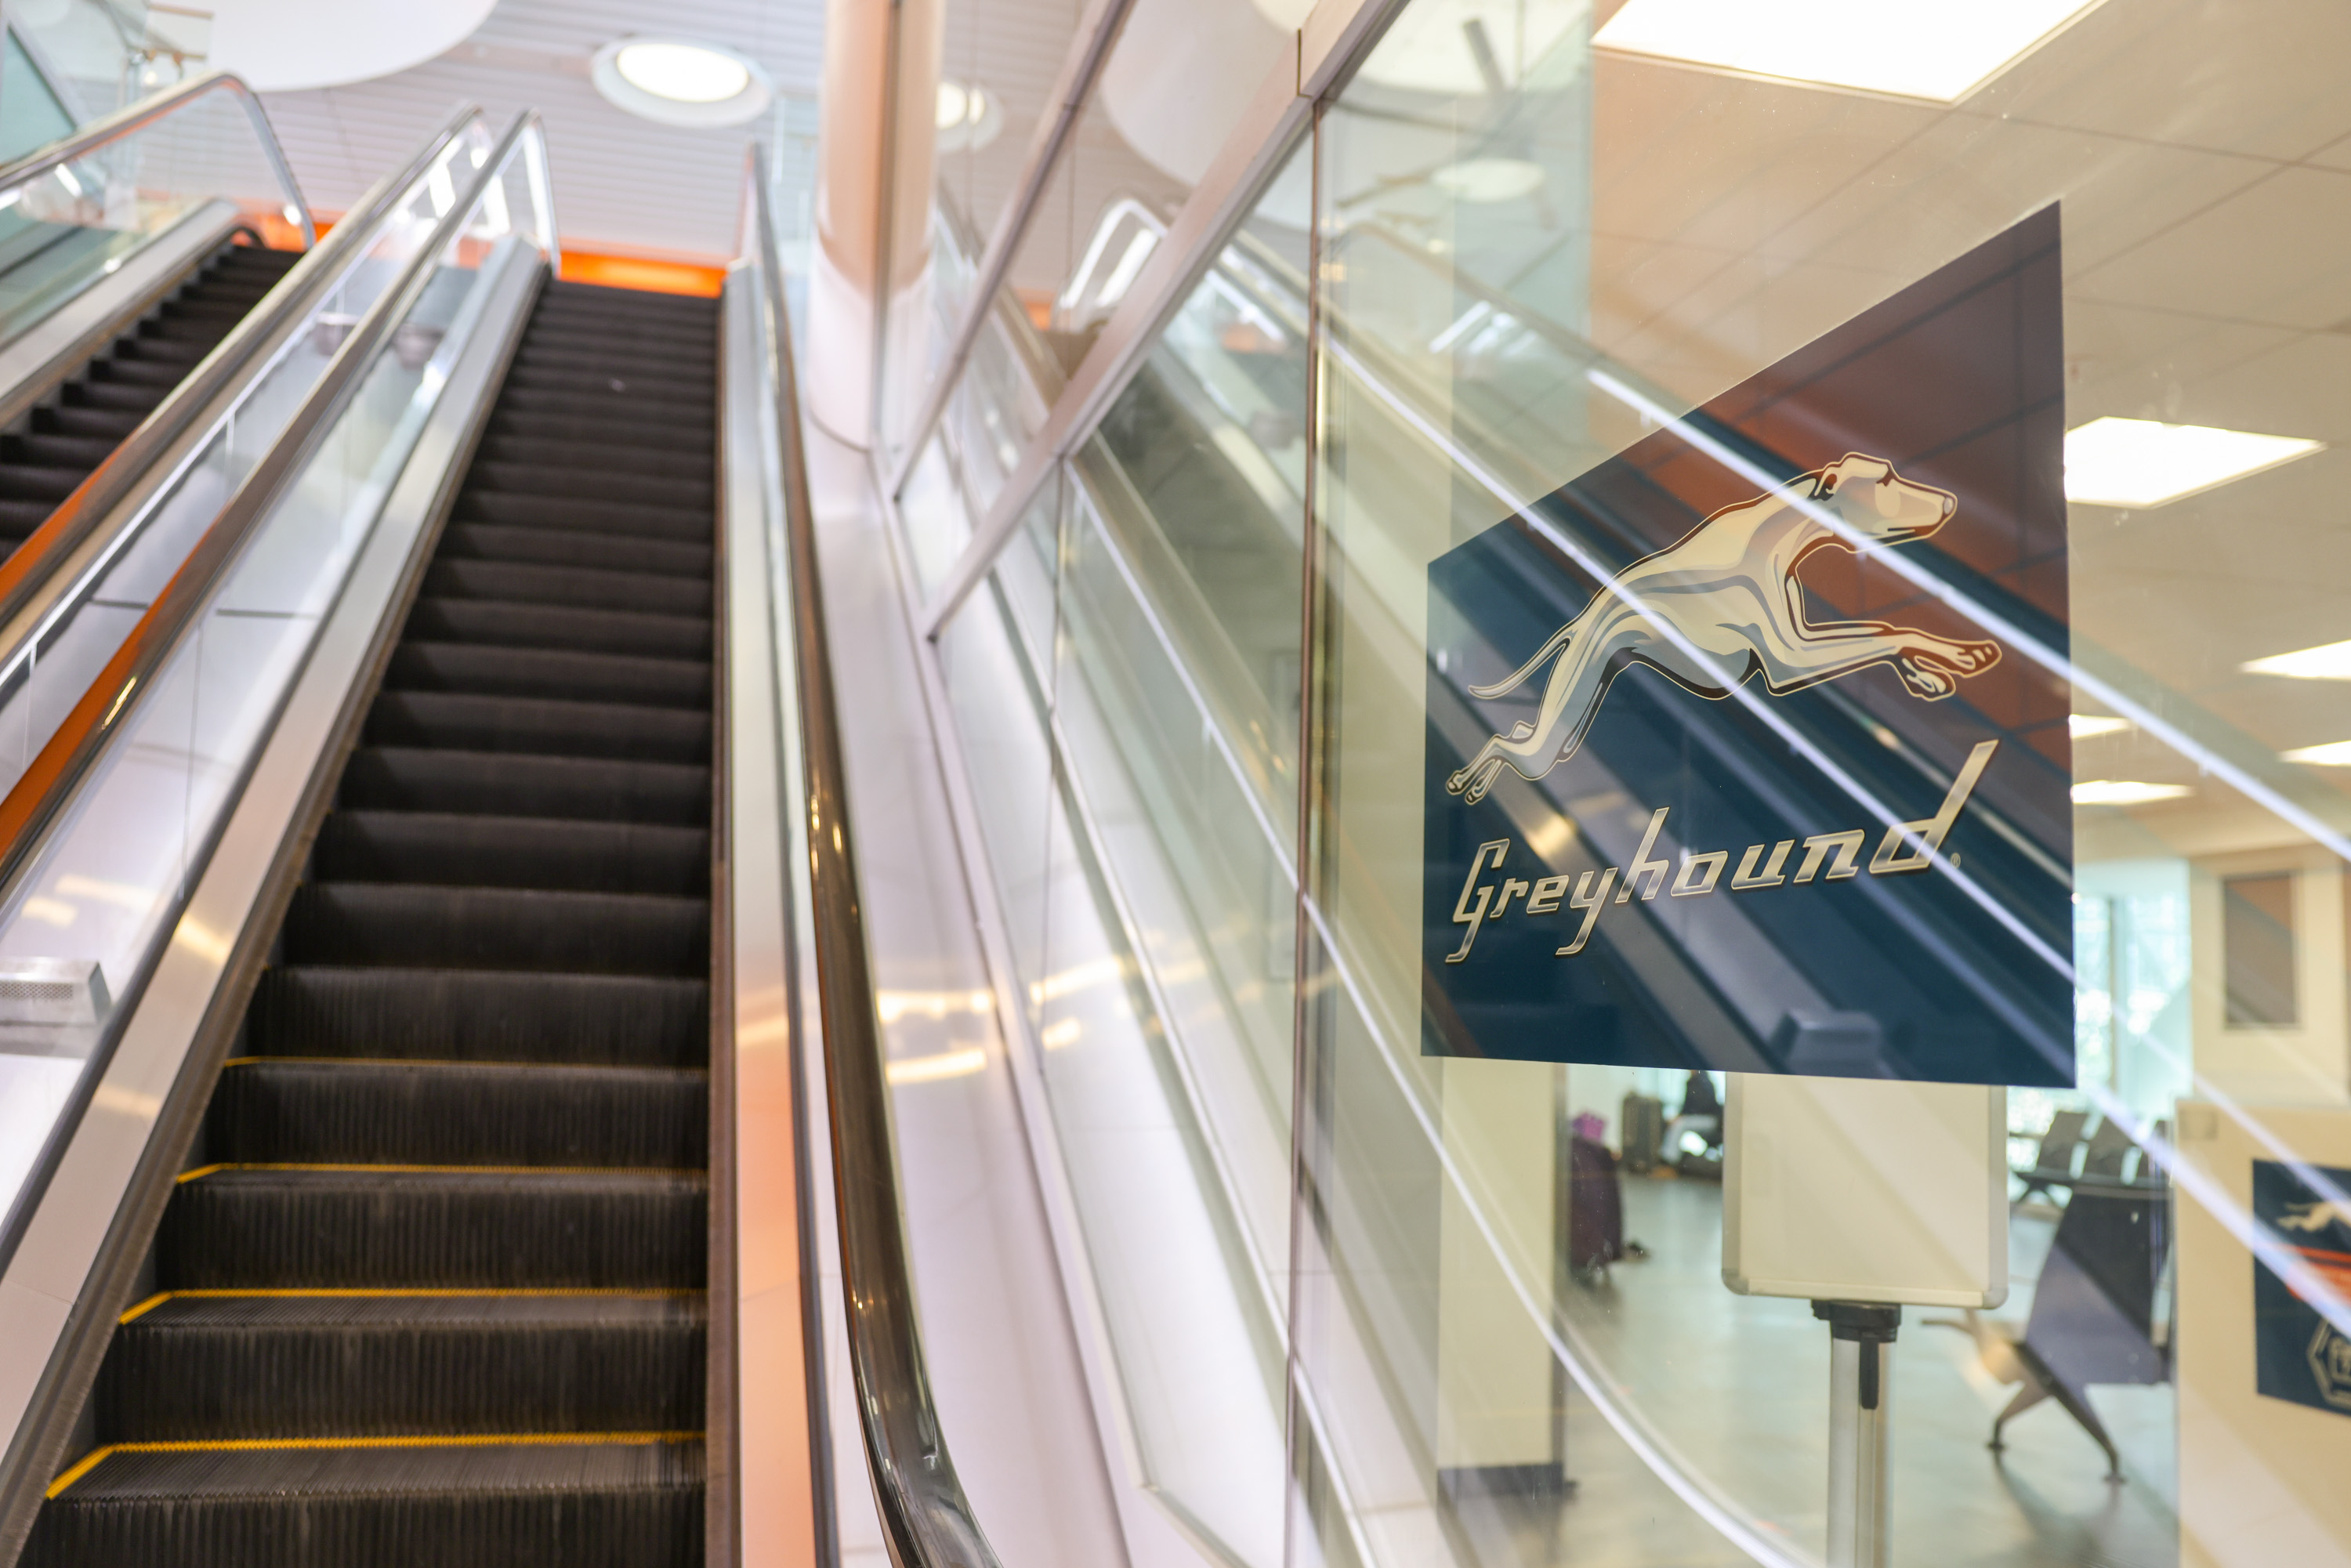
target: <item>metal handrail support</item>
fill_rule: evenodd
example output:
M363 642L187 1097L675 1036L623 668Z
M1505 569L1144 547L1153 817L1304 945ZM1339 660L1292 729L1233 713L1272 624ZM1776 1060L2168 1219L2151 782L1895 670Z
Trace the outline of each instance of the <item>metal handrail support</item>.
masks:
M1134 0L1099 0L1097 12L1080 30L1055 84L1052 114L1041 120L1011 198L995 224L954 334L907 437L906 447L889 480L890 494L902 493L926 442L944 413L1024 240L1082 112L1123 30Z
M267 162L298 222L306 250L318 245L317 225L256 93L239 77L227 71L204 72L92 121L69 135L0 167L0 193L28 183L165 118L195 99L221 90L234 95L244 108Z
M33 859L110 739L155 686L154 677L243 551L245 542L292 482L353 398L381 350L417 301L490 182L500 177L516 143L538 122L534 111L518 115L431 235L344 340L276 443L235 491L158 596L0 804L0 887L14 882Z
M326 237L300 258L284 279L197 364L0 567L0 681L39 637L74 585L65 567L124 501L131 496L159 459L287 328L340 279L346 256L365 246L407 193L482 114L476 106L459 108L407 165L380 179Z
M757 238L775 340L778 448L782 458L794 668L804 768L811 920L836 1199L845 1324L864 1448L887 1545L894 1568L999 1568L958 1479L933 1401L923 1356L893 1164L880 1025L862 914L808 476L781 271L763 181L754 181Z

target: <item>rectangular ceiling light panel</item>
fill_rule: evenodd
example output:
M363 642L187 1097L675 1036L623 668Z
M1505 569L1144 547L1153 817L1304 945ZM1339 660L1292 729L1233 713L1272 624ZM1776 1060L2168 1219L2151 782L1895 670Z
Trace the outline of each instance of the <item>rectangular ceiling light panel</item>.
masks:
M2095 420L2068 433L2065 441L2065 493L2070 501L2131 509L2150 509L2321 451L2323 444L2313 440L2110 416Z
M2241 667L2244 672L2301 679L2351 680L2351 641L2320 645L2245 662Z
M1963 4L1892 0L1628 0L1593 38L1599 47L1761 76L1946 103L1963 98L2096 4L2096 0L1968 0Z

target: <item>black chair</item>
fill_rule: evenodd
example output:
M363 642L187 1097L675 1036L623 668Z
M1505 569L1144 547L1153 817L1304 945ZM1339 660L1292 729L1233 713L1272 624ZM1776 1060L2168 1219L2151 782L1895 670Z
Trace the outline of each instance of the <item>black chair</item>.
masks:
M2001 1449L2006 1423L2040 1403L2054 1399L2082 1427L2108 1458L2108 1479L2121 1480L2118 1453L2086 1396L2093 1384L2156 1385L2171 1380L2168 1317L2157 1312L2169 1247L2170 1194L2158 1174L2126 1181L2123 1166L2137 1146L2109 1122L2097 1130L2083 1176L2067 1182L2073 1188L2036 1285L2031 1312L2022 1332L1969 1312L1963 1320L1929 1319L1931 1324L1959 1328L1974 1337L1983 1367L2002 1383L2023 1385L1995 1420L1990 1447Z
M2070 1185L2073 1176L2072 1165L2075 1151L2080 1147L2088 1118L2085 1112L2065 1110L2055 1113L2047 1130L2043 1134L2033 1167L2028 1172L2020 1173L2027 1185L2015 1201L2020 1204L2031 1199L2036 1193L2048 1193L2053 1186Z

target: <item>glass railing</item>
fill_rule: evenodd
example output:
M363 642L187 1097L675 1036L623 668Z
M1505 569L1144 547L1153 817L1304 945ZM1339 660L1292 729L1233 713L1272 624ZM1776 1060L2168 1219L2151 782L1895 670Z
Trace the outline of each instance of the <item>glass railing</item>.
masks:
M0 820L0 974L67 976L78 997L51 1021L13 1022L0 1030L0 1198L12 1211L0 1249L12 1244L120 1028L167 941L319 626L381 514L498 277L555 251L538 122L526 119L495 141L475 126L453 139L354 257L349 274L155 495L148 516L62 611L1 711L26 735Z
M283 319L248 321L245 335L268 331L272 343L246 366L239 382L202 410L199 425L175 445L165 469L76 553L37 602L0 628L0 790L12 789L82 693L145 612L231 495L272 448L291 415L316 386L352 327L401 273L455 200L455 183L489 155L491 134L477 112L467 112L434 141L403 183L380 206L353 215L360 226L320 262L334 268L330 277L314 277L298 311ZM431 349L433 327L420 320L400 346L402 356L418 361ZM478 225L485 235L510 221L498 214ZM40 558L48 540L37 538L27 561Z
M0 346L23 335L99 280L120 270L132 255L203 210L233 216L264 243L299 249L316 238L311 217L257 99L235 76L212 73L184 82L74 131L65 138L0 166Z

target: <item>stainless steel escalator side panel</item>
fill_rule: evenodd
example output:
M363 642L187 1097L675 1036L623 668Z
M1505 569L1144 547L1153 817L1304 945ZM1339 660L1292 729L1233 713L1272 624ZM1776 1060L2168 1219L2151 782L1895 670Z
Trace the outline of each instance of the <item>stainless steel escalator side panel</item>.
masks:
M324 806L367 709L353 695L372 693L547 270L540 256L514 247L497 276L482 280L482 307L399 479L312 648L144 988L0 1282L0 1427L13 1435L0 1463L0 1563L13 1562L73 1434L73 1422L131 1289L181 1159L195 1129Z

